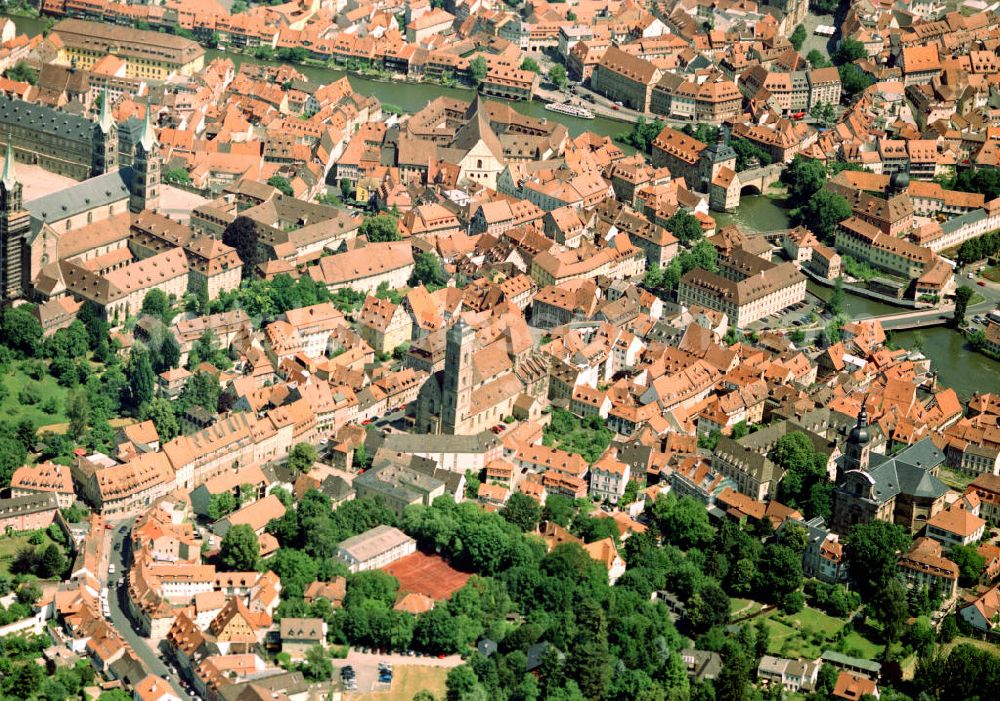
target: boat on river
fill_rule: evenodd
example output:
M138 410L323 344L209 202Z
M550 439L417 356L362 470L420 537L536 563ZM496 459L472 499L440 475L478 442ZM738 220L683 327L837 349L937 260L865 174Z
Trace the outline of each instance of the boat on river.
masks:
M595 119L595 115L588 109L568 103L548 103L544 106L546 110L562 113L571 116L583 119Z

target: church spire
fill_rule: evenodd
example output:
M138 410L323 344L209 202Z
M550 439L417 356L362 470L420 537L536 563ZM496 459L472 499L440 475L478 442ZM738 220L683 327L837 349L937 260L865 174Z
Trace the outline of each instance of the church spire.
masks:
M110 109L109 102L109 97L106 88L101 91L101 105L98 122L101 131L105 134L109 133L113 125L113 120Z
M10 191L16 182L14 155L12 144L12 135L8 132L5 161L1 180L6 190Z
M148 154L151 152L157 143L156 135L152 125L151 114L151 103L149 95L147 97L145 119L143 130L140 140L140 143Z

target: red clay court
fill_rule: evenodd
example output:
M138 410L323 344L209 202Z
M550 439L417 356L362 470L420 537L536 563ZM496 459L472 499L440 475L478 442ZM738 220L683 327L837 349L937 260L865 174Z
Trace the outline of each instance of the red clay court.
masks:
M418 551L400 559L382 570L398 578L401 592L423 594L437 601L445 600L464 585L471 575L454 569L439 555L428 555Z

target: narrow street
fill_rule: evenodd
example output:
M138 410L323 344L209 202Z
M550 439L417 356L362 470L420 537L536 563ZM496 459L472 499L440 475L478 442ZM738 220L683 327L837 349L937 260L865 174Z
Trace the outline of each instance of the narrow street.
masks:
M149 641L138 634L134 628L125 608L126 587L124 583L125 568L123 560L124 543L130 531L134 518L117 525L111 536L111 545L118 544L119 549L110 549L110 562L115 566L115 573L109 577L110 581L122 582L120 587L110 587L109 598L110 619L116 629L153 674L165 678L179 697L188 698L189 694L182 688L176 675L157 655L155 650L150 646ZM126 533L121 533L121 526L127 526Z

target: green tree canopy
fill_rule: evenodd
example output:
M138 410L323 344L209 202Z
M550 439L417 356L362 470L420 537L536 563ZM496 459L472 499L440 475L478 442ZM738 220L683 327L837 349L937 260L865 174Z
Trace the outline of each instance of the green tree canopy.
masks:
M398 223L395 217L387 213L381 213L376 215L365 218L358 231L358 235L366 237L371 242L383 242L398 241L400 238L398 231Z
M226 533L222 540L219 557L222 564L228 571L236 571L243 572L255 570L260 552L259 540L252 527L245 524L238 524L231 527Z
M315 447L309 443L301 442L294 446L289 453L288 462L288 467L297 473L309 471L317 459L317 452Z
M283 176L275 174L269 177L267 184L275 188L283 194L290 197L295 195L289 179Z

